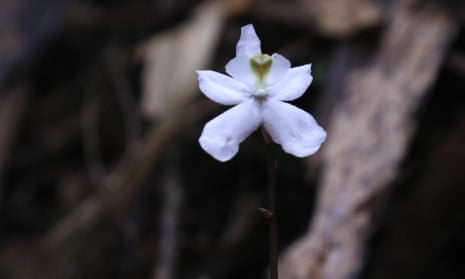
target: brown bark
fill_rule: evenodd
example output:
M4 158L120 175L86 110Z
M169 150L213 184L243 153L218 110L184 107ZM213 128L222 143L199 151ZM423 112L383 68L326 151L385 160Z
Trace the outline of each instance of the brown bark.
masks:
M315 215L309 233L298 241L283 255L279 274L283 278L353 278L361 267L365 243L370 227L370 222L376 201L381 194L389 191L389 184L396 175L399 164L402 160L413 131L413 114L426 94L444 57L445 52L455 33L455 25L440 10L429 8L413 11L401 0L394 12L381 42L381 46L372 63L366 67L349 74L343 95L332 117L324 152L325 167L322 174L322 181Z
M448 254L448 246L459 246L453 240L461 231L465 222L465 212L463 208L465 201L465 189L464 185L465 177L465 154L463 144L465 140L465 112L461 112L453 124L446 128L442 127L442 132L437 143L433 144L426 150L420 150L424 164L405 179L409 182L412 194L406 194L401 198L396 198L396 192L394 192L391 204L381 227L384 236L376 244L370 256L365 278L387 279L392 278L400 279L439 278L459 278L460 276L455 275L441 265L440 259ZM435 276L428 276L433 272L440 273Z

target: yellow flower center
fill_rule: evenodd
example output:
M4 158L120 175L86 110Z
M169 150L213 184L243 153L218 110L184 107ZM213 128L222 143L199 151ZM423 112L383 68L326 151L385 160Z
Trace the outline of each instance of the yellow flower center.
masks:
M272 58L270 55L266 54L257 54L250 59L250 63L252 71L256 74L257 78L257 86L255 94L257 96L265 96L266 94L266 86L264 80L264 79L268 73L270 68L272 64Z

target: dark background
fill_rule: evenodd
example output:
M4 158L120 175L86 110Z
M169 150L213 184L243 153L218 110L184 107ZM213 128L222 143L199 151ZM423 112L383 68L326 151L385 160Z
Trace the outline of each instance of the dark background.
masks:
M78 0L0 0L0 278L266 278L268 233L266 223L256 210L266 203L266 154L260 135L256 132L243 143L237 156L228 163L219 163L202 151L197 142L204 123L225 109L209 102L197 89L195 69L206 68L224 72L224 64L233 57L241 25L254 23L265 53L279 52L289 58L294 66L312 62L314 81L306 95L293 103L313 114L323 127L328 127L350 72L370 64L383 43L382 37L400 1L351 1L346 5L334 1L334 23L325 24L315 11L320 1L225 1L223 6L207 12L215 3L185 0L138 0L134 1ZM349 278L465 278L465 34L465 5L460 1L409 1L411 10L431 6L447 15L456 28L442 55L438 70L410 115L411 133L406 139L406 148L392 180L386 181L387 191L370 206L372 221L360 254L363 263L360 272ZM294 158L275 146L274 153L278 163L278 212L281 252L305 234L309 228L317 200L321 171L329 165L321 153L307 159ZM149 52L166 43L169 51L151 58ZM205 27L218 28L214 36L199 40ZM367 3L378 8L378 14L360 14ZM147 98L152 98L162 109L146 108ZM149 71L151 65L161 65L162 71ZM153 78L156 89L144 85ZM183 34L193 34L187 39L179 39Z

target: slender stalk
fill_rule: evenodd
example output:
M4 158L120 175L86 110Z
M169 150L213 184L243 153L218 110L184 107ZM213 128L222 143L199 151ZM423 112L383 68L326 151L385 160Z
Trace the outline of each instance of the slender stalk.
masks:
M268 181L268 209L259 208L260 213L268 220L269 226L269 233L270 275L270 279L278 279L278 239L277 216L276 199L277 183L276 172L277 168L276 161L273 155L272 142L269 136L263 126L261 130L264 142L266 146L267 154L267 165L268 173L267 177Z

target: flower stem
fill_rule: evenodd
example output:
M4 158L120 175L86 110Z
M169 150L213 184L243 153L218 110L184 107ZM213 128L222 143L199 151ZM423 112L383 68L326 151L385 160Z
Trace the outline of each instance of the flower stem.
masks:
M267 154L267 165L268 173L267 177L268 183L268 209L263 208L259 208L259 212L268 220L269 226L269 232L270 274L270 279L278 279L278 238L277 217L276 200L277 180L276 176L277 166L276 161L273 155L272 142L266 130L262 127L261 131L264 142L266 146Z

